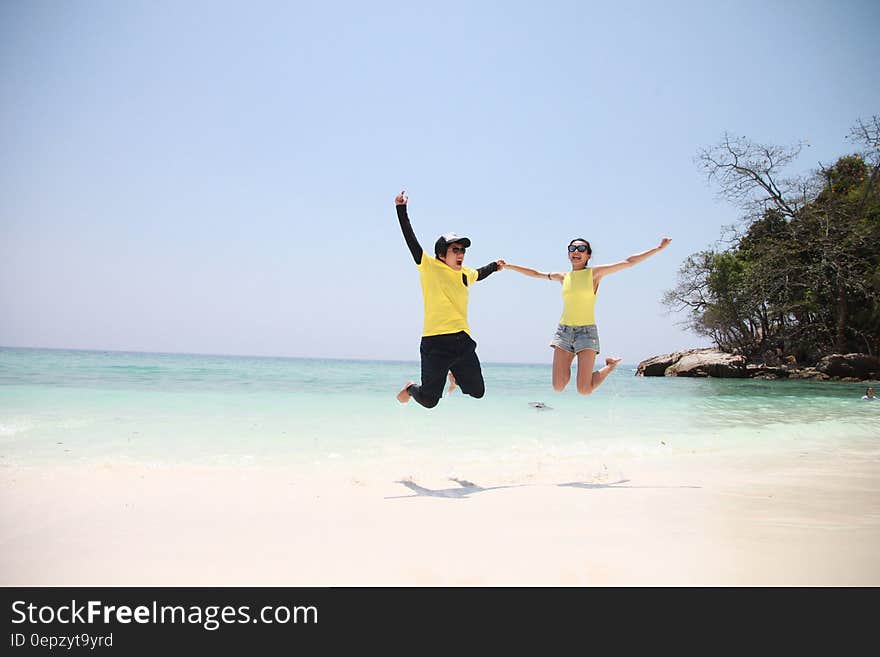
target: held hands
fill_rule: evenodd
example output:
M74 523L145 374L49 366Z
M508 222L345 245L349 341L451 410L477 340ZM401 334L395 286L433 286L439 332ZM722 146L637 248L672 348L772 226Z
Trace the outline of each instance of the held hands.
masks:
M498 271L503 271L506 266L507 263L502 259L500 259L496 261L496 263L498 267Z
M405 192L403 189L395 198L395 205L406 205L408 201L408 197Z

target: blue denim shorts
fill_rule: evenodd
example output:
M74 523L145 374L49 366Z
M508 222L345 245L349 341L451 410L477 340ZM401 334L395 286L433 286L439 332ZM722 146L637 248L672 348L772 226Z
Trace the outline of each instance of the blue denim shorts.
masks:
M558 347L568 352L576 354L585 349L590 349L599 353L600 347L598 332L595 324L591 325L574 326L559 324L553 339L550 344L550 347Z

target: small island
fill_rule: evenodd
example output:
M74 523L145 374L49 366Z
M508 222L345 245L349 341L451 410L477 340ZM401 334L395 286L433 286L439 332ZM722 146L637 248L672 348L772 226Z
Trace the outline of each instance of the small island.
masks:
M856 122L849 135L854 151L804 175L793 175L785 169L809 146L806 142L787 147L754 143L745 137L725 134L720 142L699 152L696 161L710 182L717 185L720 197L740 207L740 223L726 228L718 246L690 255L680 267L675 287L664 294L665 306L685 315L684 325L696 334L711 339L715 348L686 350L651 358L639 364L637 376L702 376L739 378L841 380L877 380L880 375L880 166L880 116Z

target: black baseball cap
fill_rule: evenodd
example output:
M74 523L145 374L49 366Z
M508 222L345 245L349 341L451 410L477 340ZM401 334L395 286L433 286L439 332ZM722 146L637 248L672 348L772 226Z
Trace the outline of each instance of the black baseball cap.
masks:
M435 255L442 255L446 253L449 244L455 243L459 243L466 248L471 246L471 242L469 238L460 236L453 232L448 232L439 237L435 244Z

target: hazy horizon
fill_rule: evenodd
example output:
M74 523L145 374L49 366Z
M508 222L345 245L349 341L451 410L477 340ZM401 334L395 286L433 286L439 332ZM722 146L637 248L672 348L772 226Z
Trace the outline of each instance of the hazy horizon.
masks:
M419 364L419 358L403 359L353 358L282 355L261 355L253 354L182 352L166 351L118 350L112 349L22 346L0 345L0 350L50 351L96 353L125 354L163 356L189 356L227 358L259 359L302 360L320 360L345 361ZM541 362L489 361L481 358L481 363L485 365L516 365L541 366L545 364ZM630 362L622 361L620 365L626 367L637 366L640 361Z

